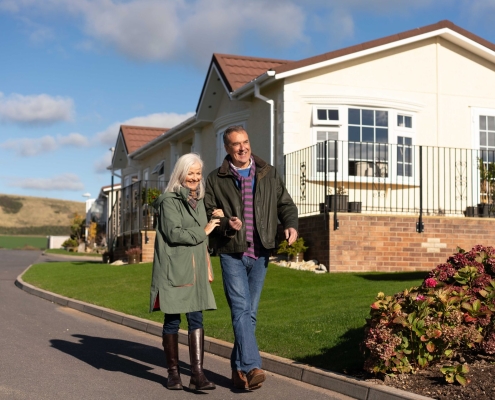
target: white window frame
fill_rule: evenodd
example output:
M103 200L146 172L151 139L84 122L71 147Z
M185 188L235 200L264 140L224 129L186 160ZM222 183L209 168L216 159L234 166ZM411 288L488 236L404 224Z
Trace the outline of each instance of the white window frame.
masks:
M322 126L320 125L329 126L341 126L343 120L342 118L344 110L347 111L344 107L334 106L324 106L314 105L312 111L312 122L313 126ZM318 118L318 110L334 110L338 112L339 118L338 120L322 120Z

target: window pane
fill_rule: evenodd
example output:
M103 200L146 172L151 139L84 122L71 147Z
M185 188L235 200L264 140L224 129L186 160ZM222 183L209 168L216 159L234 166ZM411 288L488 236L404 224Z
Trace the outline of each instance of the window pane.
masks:
M349 159L354 159L358 158L357 155L356 148L357 144L353 143L349 143L348 146L348 153Z
M413 165L407 164L403 167L405 167L405 172L404 176L411 177L412 177L412 166Z
M487 136L486 132L480 132L480 145L483 146L487 146Z
M327 140L338 140L338 132L327 132Z
M378 128L376 130L376 142L381 143L388 143L388 129ZM364 128L363 129L364 131Z
M376 148L376 159L380 161L386 161L388 158L388 145L382 145L384 144L380 145L377 145Z
M376 125L379 126L384 126L388 127L388 112L386 111L376 111Z
M480 115L479 119L480 125L480 129L486 130L487 127L486 122L486 117Z
M412 145L412 138L404 138L404 144L408 145Z
M491 116L489 116L488 118L487 116L488 124L488 130L490 130L495 131L495 117Z
M317 116L318 120L327 120L327 110L322 109L318 109L317 112Z
M338 121L339 119L339 111L337 110L328 110L328 119L334 121Z
M397 149L397 160L398 162L402 162L403 160L404 147L402 146L398 146Z
M404 150L405 156L405 162L411 163L412 161L412 148L408 147L407 146Z
M362 141L365 142L370 142L370 143L374 142L374 128L364 127L362 129Z
M493 132L488 132L488 146L491 147L495 147L495 133Z
M362 125L369 125L374 126L374 111L372 110L362 110L362 116L363 120L362 121Z
M348 120L348 122L349 124L360 125L361 122L360 117L360 110L358 109L349 109Z
M317 142L324 141L327 139L327 132L323 131L317 131Z
M399 164L401 163L397 164L397 172L398 176L403 176L403 164Z
M352 142L357 142L361 141L360 134L360 127L350 126L349 127L349 135L348 140Z
M324 158L325 152L325 146L326 142L321 142L317 144L317 150L316 152L317 158Z
M412 128L412 117L410 116L406 116L405 119L405 127L410 128Z
M316 163L317 171L318 172L325 172L325 161L320 159L318 159Z
M399 145L404 143L404 138L399 136L397 137L398 143Z
M398 115L397 118L397 125L400 127L404 126L404 117L402 115Z

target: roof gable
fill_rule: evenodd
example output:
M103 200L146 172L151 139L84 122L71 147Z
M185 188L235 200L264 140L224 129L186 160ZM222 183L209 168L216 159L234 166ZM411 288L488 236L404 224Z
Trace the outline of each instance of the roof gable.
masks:
M170 129L166 128L144 127L136 126L121 125L120 131L121 131L124 142L126 148L127 154L130 154L137 150L149 142L161 135L165 133Z
M215 53L213 56L213 61L216 65L229 91L232 92L243 86L267 71L284 65L291 64L293 61L264 58L233 55L228 55Z
M276 78L280 79L292 75L324 67L333 63L346 60L350 58L355 58L393 47L425 39L427 37L438 36L442 36L455 43L470 50L475 53L490 59L495 63L495 44L488 41L458 26L447 20L444 20L437 23L396 34L348 47L279 66L275 68Z

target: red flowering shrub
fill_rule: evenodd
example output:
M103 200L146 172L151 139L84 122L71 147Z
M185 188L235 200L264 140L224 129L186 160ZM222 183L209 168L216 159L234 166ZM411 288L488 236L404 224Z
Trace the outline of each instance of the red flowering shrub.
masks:
M480 353L495 354L495 248L478 245L468 252L460 249L443 264L430 271L421 285L390 296L379 293L371 307L370 315L365 328L365 338L362 344L366 354L365 369L375 373L404 373L413 372L428 365L446 363L463 355ZM467 371L467 366L462 368L445 367L441 369L450 383L456 380L463 385L468 382L464 375Z

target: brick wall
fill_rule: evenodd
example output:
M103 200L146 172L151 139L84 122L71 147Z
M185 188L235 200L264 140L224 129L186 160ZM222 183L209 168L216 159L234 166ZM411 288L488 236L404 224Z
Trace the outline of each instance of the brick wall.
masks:
M340 229L334 230L333 212L326 215L321 215L299 218L299 232L309 247L304 259L316 259L321 263L330 268L330 272L383 271L391 272L429 270L442 263L455 251L457 246L469 250L475 245L495 246L495 220L486 218L423 217L424 232L420 234L416 232L417 216L370 215L351 213L342 213L338 215Z

